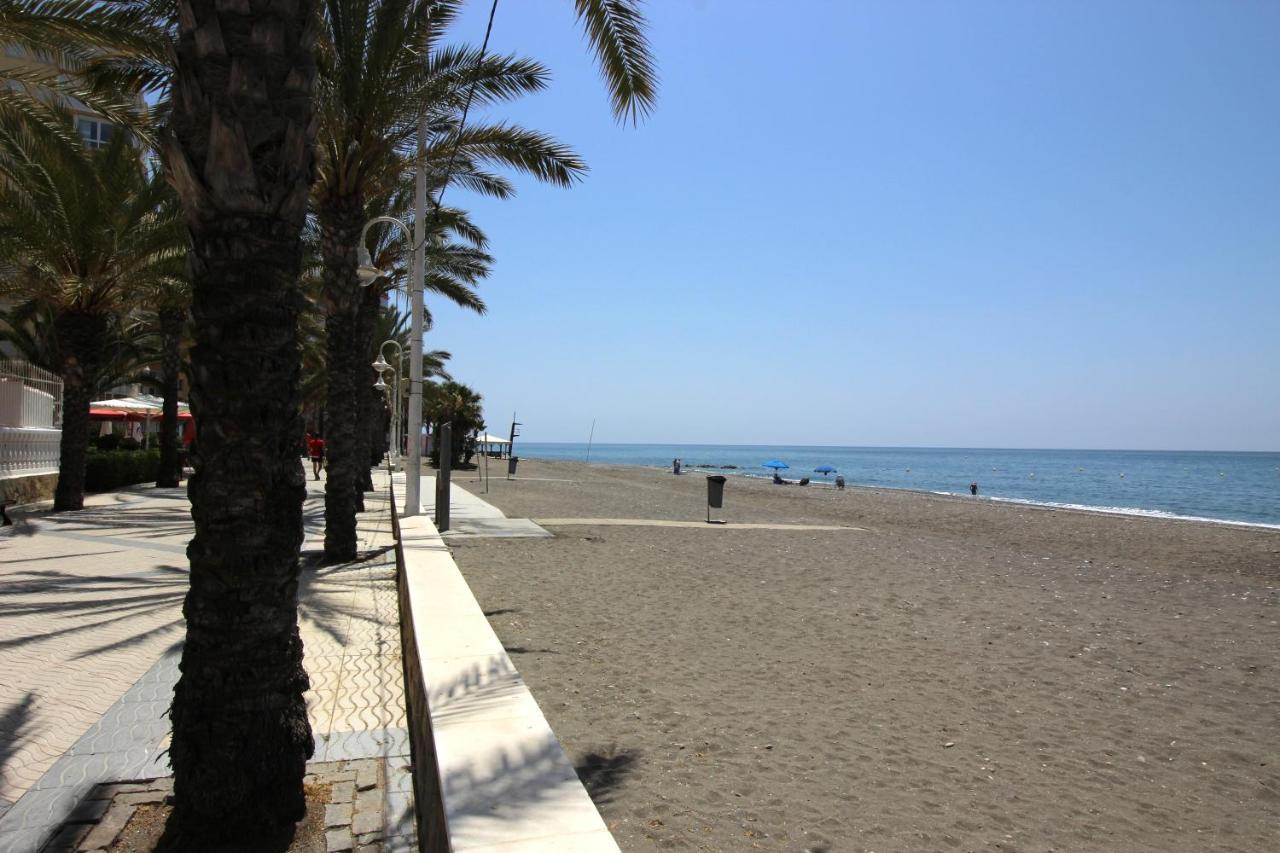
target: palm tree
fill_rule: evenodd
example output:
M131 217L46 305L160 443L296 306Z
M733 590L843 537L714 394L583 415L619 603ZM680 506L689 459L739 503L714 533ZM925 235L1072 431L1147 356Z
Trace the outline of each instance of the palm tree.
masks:
M368 399L358 403L356 439L371 436L359 444L374 463L382 454L373 452L380 427L370 422L381 403L372 387L372 374L367 365L377 357L376 348L385 340L396 337L408 351L407 331L397 326L394 335L381 318L394 316L399 324L408 322L406 316L386 301L408 282L409 270L404 260L406 250L398 232L381 225L370 230L373 264L387 273L367 288L361 288L362 311L374 305L377 327L365 338L370 349L365 360L356 359L355 391L368 386ZM464 211L444 206L434 226L440 238L429 249L428 255L434 265L427 282L427 291L447 296L453 302L483 313L485 306L472 284L487 275L492 259L484 250L488 239ZM319 228L312 216L303 232L306 257L301 283L308 305L301 318L304 408L309 426L326 433L325 400L329 379L325 334L323 267L319 250ZM371 210L380 210L403 217L411 188L402 188L397 194L370 204ZM424 376L441 375L449 353L424 352ZM424 330L430 331L432 319L427 311Z
M163 399L160 429L160 463L156 486L163 488L178 487L180 479L178 445L178 401L180 377L182 370L182 344L190 309L191 293L189 280L185 274L185 256L176 259L167 272L159 276L143 289L140 295L148 316L147 329L158 334L161 394Z
M44 302L30 299L19 303L0 313L0 340L11 346L23 360L52 372L58 372L61 359L54 326L55 310ZM99 363L98 376L93 395L98 396L115 386L130 383L153 357L154 353L149 350L125 317L114 316L109 319L106 341Z
M500 195L510 195L510 184L487 170L492 165L508 166L560 185L570 185L586 169L575 153L546 135L503 124L481 123L462 130L461 115L469 97L479 104L495 103L544 88L547 74L537 63L511 56L483 56L472 48L438 46L439 35L455 16L459 4L432 0L326 0L321 35L321 71L317 105L319 116L319 174L313 191L324 264L327 354L330 367L326 412L326 452L327 458L325 559L332 562L356 557L356 516L369 454L360 422L369 418L368 396L355 391L368 372L360 357L367 349L379 303L374 293L361 294L355 273L361 230L371 211L368 201L396 189L416 163L415 147L422 122L429 128L423 156L438 192L449 179Z
M296 452L299 432L298 329L301 234L314 162L312 89L316 74L314 22L320 10L315 0L284 4L241 4L212 0L181 0L168 168L183 204L191 237L193 302L192 405L198 420L199 461L190 491L196 532L189 549L192 582L184 606L188 633L172 710L176 813L195 832L250 843L297 820L305 811L302 780L313 745L302 695L307 686L297 626L297 579L304 480ZM610 85L616 115L634 118L652 103L653 73L635 0L576 0Z
M89 0L0 0L0 49L7 51L10 60L0 74L0 124L17 134L36 139L69 155L81 141L65 110L76 105L86 106L115 124L126 126L147 140L151 135L145 102L131 82L139 83L154 76L138 73L164 51L165 30L156 0L100 3ZM132 72L125 76L116 72L127 67ZM0 150L0 175L5 164Z
M303 696L308 685L297 622L298 569L305 481L297 450L303 429L300 417L298 325L302 301L298 283L302 259L301 236L314 169L315 0L281 4L180 0L166 168L182 203L189 232L194 344L191 354L191 403L196 422L195 474L189 486L195 535L188 547L191 584L184 604L187 632L171 714L173 729L170 757L175 773L175 817L192 837L226 839L242 848L290 828L306 812L302 780L314 743Z
M0 289L44 306L51 316L52 356L64 383L60 468L54 503L56 511L82 508L90 402L100 385L114 325L122 321L137 293L168 273L186 250L177 210L165 204L171 193L162 177L148 173L136 149L124 135L118 135L103 149L66 155L59 149L6 137L4 147L21 178L21 185L0 185L0 251L7 274L0 275Z
M433 434L438 437L444 424L449 423L452 428L452 439L449 454L454 468L463 461L463 454L470 435L477 429L483 427L482 408L482 397L467 385L452 380L428 385L424 397L424 409L429 420L433 425ZM431 454L433 464L439 466L441 454L445 451L437 442L433 447Z

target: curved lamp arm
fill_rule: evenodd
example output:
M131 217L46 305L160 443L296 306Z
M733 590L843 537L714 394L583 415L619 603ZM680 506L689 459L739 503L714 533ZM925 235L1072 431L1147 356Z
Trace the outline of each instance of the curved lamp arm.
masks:
M393 339L388 339L381 344L379 350L379 357L372 365L373 369L380 374L389 369L393 369L391 365L386 361L384 353L385 348L389 343L396 348L399 365L403 368L403 363L405 355L402 347L399 342Z
M390 216L377 216L366 222L361 232L357 258L357 275L362 287L369 286L372 282L387 274L373 265L371 256L365 245L368 230L374 225L382 223L391 224L398 226L405 240L412 244L412 237L407 225L397 218Z

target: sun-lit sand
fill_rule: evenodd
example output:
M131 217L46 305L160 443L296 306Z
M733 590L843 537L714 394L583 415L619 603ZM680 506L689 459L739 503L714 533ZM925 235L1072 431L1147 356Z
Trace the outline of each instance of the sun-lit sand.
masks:
M588 786L622 849L779 850L1267 850L1280 839L1280 684L1275 652L1280 646L1280 532L1050 510L901 492L808 489L730 478L723 513L731 521L861 527L865 530L789 530L573 524L551 527L556 539L458 540L455 558ZM518 481L493 477L487 499L515 518L705 519L705 478L646 469L521 460Z

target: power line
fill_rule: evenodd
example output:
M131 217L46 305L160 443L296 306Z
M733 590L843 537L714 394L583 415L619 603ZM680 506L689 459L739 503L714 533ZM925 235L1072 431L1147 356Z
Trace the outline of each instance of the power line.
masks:
M439 192L434 199L434 208L423 237L424 243L429 240L438 220L444 194L449 185L455 163L477 83L479 72L486 54L499 0L493 0L482 45L475 66L459 124L455 136L454 144Z

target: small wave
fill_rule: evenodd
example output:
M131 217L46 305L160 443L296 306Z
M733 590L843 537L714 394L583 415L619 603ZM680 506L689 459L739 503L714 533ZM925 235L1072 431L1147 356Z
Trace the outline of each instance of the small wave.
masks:
M1154 518L1168 520L1203 522L1242 527L1280 530L1280 524L1242 521L1208 517L1183 515L1162 510L1115 506L1102 506L989 496L988 500L1018 504L1124 516Z

